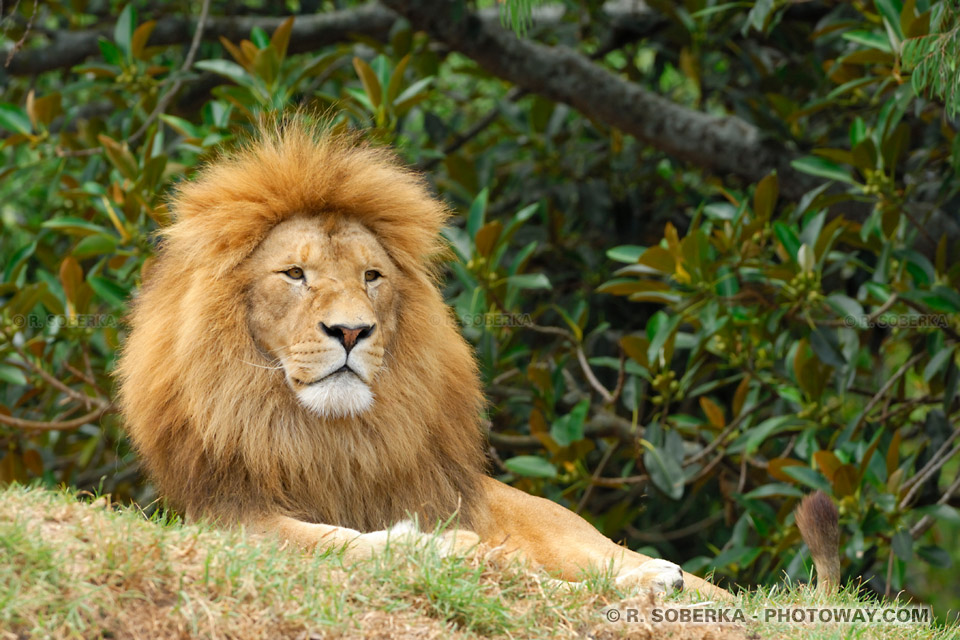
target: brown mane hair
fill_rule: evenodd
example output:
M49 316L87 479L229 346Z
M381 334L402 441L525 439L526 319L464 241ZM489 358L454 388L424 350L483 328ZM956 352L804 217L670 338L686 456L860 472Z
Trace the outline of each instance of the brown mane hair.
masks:
M297 117L261 130L252 140L216 159L180 187L171 200L175 222L162 232L161 249L130 314L131 329L118 366L121 407L129 434L160 494L189 515L240 523L253 515L276 511L306 521L346 526L365 531L380 529L415 513L428 526L459 511L462 525L469 527L484 465L480 419L482 397L475 362L436 286L434 262L443 249L438 234L449 213L417 175L402 167L391 152L327 133ZM246 322L246 286L238 268L275 225L295 215L349 218L372 230L401 271L398 328L374 387L375 405L358 417L325 420L303 409L284 380L283 372L270 367L252 341Z

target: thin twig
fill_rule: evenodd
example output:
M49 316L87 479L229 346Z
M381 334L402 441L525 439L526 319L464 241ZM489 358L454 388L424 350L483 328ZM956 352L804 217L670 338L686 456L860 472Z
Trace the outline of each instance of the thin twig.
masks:
M575 346L577 358L579 364L590 386L602 397L605 404L611 404L615 401L615 397L599 382L588 363L584 352L582 346L572 333L564 329L555 327L532 324L523 325L525 328L529 328L541 333L560 336L566 339Z
M160 99L152 112L135 133L128 138L127 143L131 144L138 140L146 131L149 127L166 109L183 84L182 77L178 77L170 88ZM210 0L204 0L194 36L184 62L181 68L181 74L188 72L193 66L194 60L201 41L210 6Z
M534 323L523 324L523 328L531 329L537 332L550 335L554 335L563 337L575 343L576 340L572 333L567 330L557 327L534 324Z
M77 149L75 150L67 149L57 146L55 149L55 155L62 158L77 157L85 157L95 155L102 153L102 149L98 147L92 148Z
M899 299L898 293L893 293L887 301L882 304L879 308L866 317L865 324L869 326L873 325L879 317L888 311ZM837 319L818 321L816 322L820 325L834 327L848 327L847 320L845 319Z
M741 465L739 478L737 488L737 493L743 494L746 482L747 464L749 457L745 451L741 458Z
M116 408L112 405L108 405L107 407L99 408L85 415L72 420L64 421L40 421L28 420L0 414L0 423L17 428L47 431L63 431L76 429L84 425L95 421L107 413L112 413Z
M888 561L885 585L884 598L889 599L892 594L892 581L893 565L894 551L892 545L888 554Z
M934 518L928 514L923 516L910 530L911 536L916 539L923 535L934 523ZM960 472L943 494L936 504L941 505L947 504L956 492L960 489Z
M903 301L906 305L921 313L929 316L938 315L942 317L943 322L937 324L936 328L948 335L955 341L960 342L960 336L949 324L946 314L931 314L929 309L925 307L916 301L905 298Z
M509 469L505 467L505 465L496 450L495 446L490 445L487 449L487 453L490 458L493 462L496 467L502 472L509 472Z
M588 363L584 352L581 345L578 344L576 348L577 359L586 378L589 383L601 396L606 404L610 404L614 402L614 398L608 390L599 382Z
M717 455L695 475L684 484L694 485L695 484L712 473L713 469L724 459L726 455L725 451L722 451Z
M703 530L720 520L725 516L722 512L717 512L707 517L700 521L675 530L666 532L652 531L631 531L631 535L643 542L654 543L665 542L684 538Z
M742 411L740 415L734 420L716 437L702 449L682 462L682 466L688 466L702 460L714 450L749 417L772 404L776 401L777 397L771 396L756 404L753 408L748 411Z
M619 400L624 388L626 377L625 364L626 366L626 354L622 348L620 348L619 359L617 383L612 394L613 402Z
M468 142L481 133L500 117L503 109L498 102L488 113L465 132L457 136L441 150L443 157L433 157L420 165L419 169L427 171L432 169L447 156L455 152ZM503 100L507 102L516 102L529 92L518 87L513 87L508 91Z
M424 171L432 169L447 156L455 152L468 142L476 137L497 120L502 113L502 102L495 105L488 113L465 132L456 136L453 140L441 150L443 157L434 157L421 164L419 168ZM515 85L506 94L502 101L514 103L529 94L529 90ZM622 45L612 43L599 48L588 57L593 60L599 60Z
M631 422L612 413L600 412L593 416L584 428L584 438L605 437L616 437L623 441L631 442L642 433L639 430L635 431ZM511 435L488 430L488 439L495 446L513 450L522 449L537 449L543 447L543 443L534 435Z
M14 56L23 46L27 38L31 31L38 9L38 0L34 0L33 9L22 36L13 46L9 52L4 65L5 68L9 66ZM13 10L15 12L20 1L18 1Z
M931 477L960 452L960 445L955 447L947 453L944 453L949 446L960 434L960 429L958 429L944 442L924 468L912 478L909 484L909 489L900 503L900 509L905 509L913 500L923 487L927 480Z
M519 368L512 368L496 376L491 382L492 385L496 385L500 384L504 381L520 372Z
M83 403L88 410L93 405L103 408L110 404L109 400L102 398L88 395L80 392L70 387L49 373L42 367L34 363L22 348L15 344L13 340L5 334L4 335L8 343L16 352L24 362L28 366L44 380L52 386L70 397Z
M643 473L642 475L630 476L618 478L614 477L600 477L592 479L591 482L597 486L611 488L617 488L624 484L631 485L641 485L649 482L649 476Z
M879 423L885 423L890 419L897 416L902 413L911 411L919 405L941 404L944 401L942 397L936 398L929 396L906 399L895 399L892 401L898 405L892 408L885 407L884 412L879 415L876 421Z
M68 362L64 362L63 366L74 375L82 381L94 388L99 393L103 395L107 395L106 391L92 378L85 373L72 366Z
M910 368L924 357L925 353L918 353L909 359L895 372L872 398L864 409L853 429L852 433L856 434L865 421L870 412L883 398L897 382Z
M594 481L600 477L603 470L611 458L616 448L616 444L612 444L608 448L597 467L592 475L591 482L585 490L574 512L579 514L585 506L595 487Z
M960 435L960 428L958 428L944 441L928 462L915 476L904 483L901 489L906 490L910 488L915 484L921 482L920 477L926 474L937 462L940 457Z

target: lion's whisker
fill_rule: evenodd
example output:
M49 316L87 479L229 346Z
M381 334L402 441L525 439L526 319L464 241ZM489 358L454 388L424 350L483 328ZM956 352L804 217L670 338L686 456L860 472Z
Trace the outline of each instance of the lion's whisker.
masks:
M248 365L259 368L271 370L280 370L284 368L281 362L273 366L267 365L263 365L246 361L241 359L240 361Z

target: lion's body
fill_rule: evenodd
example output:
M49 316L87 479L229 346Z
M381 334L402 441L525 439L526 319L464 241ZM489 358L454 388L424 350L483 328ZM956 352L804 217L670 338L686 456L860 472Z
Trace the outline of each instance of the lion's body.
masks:
M442 250L438 233L448 214L415 175L401 168L387 152L320 135L304 125L292 123L217 161L180 189L172 202L177 222L163 232L162 248L132 309L130 334L120 361L121 404L129 434L161 494L186 514L275 533L307 546L341 543L376 550L382 538L359 535L385 529L415 513L427 526L457 514L460 528L472 530L486 543L504 545L566 578L615 560L617 571L647 586L680 574L678 569L619 548L574 514L550 502L531 497L485 477L481 421L482 395L475 362L436 286L433 263ZM355 407L342 401L342 389L368 389L371 398ZM331 375L326 362L336 350L343 366ZM315 381L294 373L298 367L320 371ZM711 586L687 574L687 583L710 591ZM308 318L286 330L283 318ZM367 323L354 329L350 317Z

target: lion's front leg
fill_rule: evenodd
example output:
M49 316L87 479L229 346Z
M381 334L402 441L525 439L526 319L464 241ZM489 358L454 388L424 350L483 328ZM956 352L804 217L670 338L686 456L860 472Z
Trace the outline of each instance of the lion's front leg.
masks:
M578 515L549 500L535 497L490 478L484 478L486 508L476 527L482 541L491 545L504 547L506 551L516 553L565 580L578 581L588 572L607 569L611 565L618 584L631 585L650 591L695 590L708 597L726 599L731 597L728 592L682 570L674 563L645 556L616 545Z
M366 559L385 550L391 544L416 543L438 544L442 553L465 553L479 544L479 537L474 532L457 529L445 532L437 538L422 532L410 521L402 521L384 530L365 533L346 527L316 523L309 523L279 514L274 514L249 519L248 527L255 532L276 536L305 549L344 549L344 559L350 562Z

